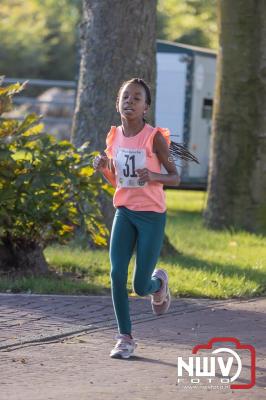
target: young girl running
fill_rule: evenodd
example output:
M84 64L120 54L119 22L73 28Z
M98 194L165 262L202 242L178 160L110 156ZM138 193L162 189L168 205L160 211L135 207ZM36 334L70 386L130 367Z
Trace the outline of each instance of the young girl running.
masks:
M133 288L136 294L140 296L150 295L153 313L157 315L163 314L168 310L171 300L168 284L168 276L166 271L162 269L154 269L158 259L163 241L166 218L166 206L163 185L178 186L180 179L174 163L169 151L170 139L170 133L168 129L154 127L147 123L144 117L151 103L150 89L144 80L139 78L134 78L123 83L118 92L116 106L121 118L121 125L117 127L113 126L107 135L105 152L95 158L93 164L116 189L113 198L113 204L116 209L112 227L110 240L111 284L112 299L119 332L115 337L118 341L109 355L114 358L129 358L133 353L137 345L132 335L127 288L128 266L136 245L136 258L133 282ZM161 165L165 167L167 173L161 174Z

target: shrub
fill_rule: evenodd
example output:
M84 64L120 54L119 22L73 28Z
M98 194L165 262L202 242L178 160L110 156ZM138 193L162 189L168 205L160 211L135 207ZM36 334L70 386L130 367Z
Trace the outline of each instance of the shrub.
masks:
M5 118L2 114L12 109L12 96L23 89L27 82L23 84L18 83L5 87L0 83L0 227L1 255L0 268L7 268L15 267L21 269L28 269L36 271L47 271L47 266L43 255L43 251L47 244L54 241L63 244L72 239L77 229L82 228L97 245L105 246L107 242L108 229L101 221L101 214L97 199L101 191L109 191L108 186L95 174L92 165L92 159L98 152L88 152L89 142L85 142L81 147L77 148L67 140L58 141L51 135L43 131L43 126L40 122L41 117L34 114L27 115L23 121Z

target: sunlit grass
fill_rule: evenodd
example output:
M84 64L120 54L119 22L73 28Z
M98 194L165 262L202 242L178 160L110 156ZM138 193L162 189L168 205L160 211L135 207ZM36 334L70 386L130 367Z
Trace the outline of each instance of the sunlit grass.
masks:
M228 230L220 231L211 230L204 227L202 214L206 203L206 192L167 191L168 217L166 231L172 243L182 254L174 260L164 265L170 273L173 291L176 295L207 296L205 297L223 298L260 295L266 290L266 237L249 233L244 231L234 232Z
M204 227L202 213L206 203L206 193L197 191L166 190L168 212L167 214L166 233L174 246L181 254L175 257L159 258L157 267L165 268L169 272L171 292L173 296L186 296L215 298L246 297L257 296L266 293L266 237L249 233L243 231L233 232L228 230L220 231L211 230ZM56 246L47 247L44 254L52 269L57 272L57 277L37 278L24 278L13 281L7 280L0 280L0 291L29 291L39 293L110 294L110 262L107 250L87 251L71 246ZM134 295L132 288L132 280L134 268L135 256L133 256L129 266L128 288L130 295Z

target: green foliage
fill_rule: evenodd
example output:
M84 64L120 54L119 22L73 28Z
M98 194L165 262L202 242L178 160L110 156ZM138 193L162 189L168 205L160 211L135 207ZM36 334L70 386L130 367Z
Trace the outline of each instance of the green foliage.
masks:
M157 8L157 30L158 28L157 38L179 42L194 45L213 48L217 48L217 43L218 37L217 33L216 12L216 0L159 0Z
M0 68L1 72L8 76L25 77L38 77L54 79L74 79L78 69L78 62L77 58L78 48L78 43L77 39L78 35L77 27L80 17L81 1L77 0L27 0L26 2L22 0L1 0L0 17L1 21L0 28Z
M56 241L63 244L72 238L76 228L80 227L91 236L95 243L102 245L107 245L106 237L109 233L105 225L101 223L101 214L97 200L100 191L105 190L106 185L102 186L100 178L95 174L92 165L92 159L98 152L88 153L89 142L85 142L78 150L68 140L57 141L53 136L43 132L43 126L40 122L40 117L35 114L30 114L22 121L11 120L1 117L0 122L0 239L9 236L14 241L25 239L45 245L50 242ZM25 85L15 84L7 87L0 87L0 115L12 108L12 95L22 90Z
M81 19L82 0L24 0L1 0L0 17L1 21L0 28L0 71L10 77L24 77L54 79L75 79L78 72L79 52L78 25ZM158 0L157 13L157 38L201 46L215 48L217 47L216 0Z

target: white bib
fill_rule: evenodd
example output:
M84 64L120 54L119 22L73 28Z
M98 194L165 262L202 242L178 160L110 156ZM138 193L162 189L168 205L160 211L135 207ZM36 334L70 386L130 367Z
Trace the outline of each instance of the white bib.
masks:
M146 186L147 182L143 184L139 184L139 177L136 172L137 169L141 169L146 167L146 149L135 149L129 148L131 149L119 147L117 151L115 162L116 168L116 181L117 187L124 187L129 188L138 187L140 188Z

